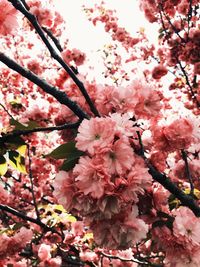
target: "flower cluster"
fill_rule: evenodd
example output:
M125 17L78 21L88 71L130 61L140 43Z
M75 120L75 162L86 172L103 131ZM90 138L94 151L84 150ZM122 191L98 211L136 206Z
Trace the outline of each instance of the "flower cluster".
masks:
M135 243L145 237L148 227L138 216L137 206L135 205L138 201L138 196L142 194L148 189L151 184L151 178L143 160L135 154L131 145L131 139L135 131L133 124L127 114L121 115L116 113L104 118L93 118L89 120L84 120L79 127L79 132L76 138L76 147L86 153L81 157L71 173L61 172L57 174L54 185L55 190L54 193L60 203L67 209L76 211L78 214L86 217L86 221L93 230L96 243L103 247L127 248ZM115 236L115 239L111 241L111 236ZM111 226L114 222L116 227ZM121 231L121 238L119 234Z

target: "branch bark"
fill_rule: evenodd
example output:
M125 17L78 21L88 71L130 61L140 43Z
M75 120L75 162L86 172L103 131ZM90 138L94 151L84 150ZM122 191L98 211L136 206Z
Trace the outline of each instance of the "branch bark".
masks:
M60 233L55 229L48 226L39 220L28 216L23 213L16 210L6 205L0 204L0 210L7 212L17 217L22 219L23 220L28 221L40 226L40 227L46 231L52 231L50 232L55 233L61 236L62 236L61 233Z
M1 137L0 138L0 142L4 142L9 141L9 140L22 135L26 135L37 132L49 131L53 131L58 130L56 131L67 129L73 129L77 128L80 124L81 121L80 120L74 123L68 123L61 125L57 126L43 127L38 127L33 129L23 130L18 130L14 131L11 133L6 134Z
M0 61L4 63L6 65L11 69L17 72L38 86L45 92L51 95L55 98L56 98L58 102L65 105L71 110L81 119L85 119L85 118L89 119L89 117L76 103L69 99L65 92L60 91L59 89L53 86L48 83L43 79L42 79L29 70L23 67L16 62L5 55L4 53L0 52Z
M144 151L144 149L140 133L138 131L137 133L140 146L140 150L139 154L144 160L149 170L149 174L151 175L153 179L159 183L172 194L178 199L179 199L182 205L187 207L190 208L197 217L200 217L200 208L197 204L192 196L190 195L185 194L184 192L177 187L177 185L172 182L169 177L168 177L164 174L160 172L153 166L150 163L146 157Z
M71 69L58 54L53 47L49 41L46 37L42 29L37 20L36 16L35 16L27 10L23 4L18 0L8 0L11 4L25 16L29 21L35 29L38 34L46 46L49 51L51 56L61 65L70 76L74 82L76 84L83 95L90 108L94 115L100 117L100 115L89 95L86 90L83 83L80 81L76 75Z

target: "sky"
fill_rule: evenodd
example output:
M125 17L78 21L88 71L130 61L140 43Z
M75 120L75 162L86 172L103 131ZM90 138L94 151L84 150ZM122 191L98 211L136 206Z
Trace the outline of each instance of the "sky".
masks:
M91 78L94 77L96 81L101 83L105 81L101 74L105 70L101 56L97 51L102 48L111 41L110 35L105 32L103 23L97 23L96 27L89 21L82 9L83 4L84 5L89 8L94 7L94 3L101 3L100 0L94 1L96 0L54 0L55 5L57 10L61 13L63 17L66 21L66 27L67 35L69 39L68 48L77 48L86 53L89 60L89 64L94 67L93 71ZM145 32L150 42L156 44L157 41L158 31L157 25L151 24L145 19L144 14L140 11L139 6L139 0L104 0L105 7L109 9L116 10L116 15L119 19L118 23L119 27L123 27L130 33L133 38L137 36L136 32L141 28L145 28Z
M77 47L85 51L93 50L97 49L103 45L108 40L108 36L103 29L103 26L99 24L97 27L94 27L91 22L87 20L86 16L82 10L82 5L85 5L87 7L93 7L95 2L99 3L102 1L86 0L55 0L56 7L61 13L66 20L67 24L67 30L70 37L71 43L72 46ZM146 33L151 42L157 42L157 30L156 25L148 23L143 14L139 8L139 0L104 0L106 7L117 10L117 15L119 19L119 27L125 27L128 32L132 34L132 36L142 27L146 28Z

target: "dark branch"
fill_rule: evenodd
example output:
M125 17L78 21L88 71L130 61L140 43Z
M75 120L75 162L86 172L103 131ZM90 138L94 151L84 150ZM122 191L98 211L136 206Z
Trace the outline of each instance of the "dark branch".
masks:
M187 207L190 208L197 217L200 217L200 208L196 203L192 196L186 194L181 190L164 174L159 172L155 167L151 165L147 158L145 157L143 145L141 146L142 140L139 132L137 132L139 141L139 143L141 147L141 151L140 151L139 155L142 156L146 163L149 169L148 171L152 178L159 183L172 194L178 199L179 199L182 205Z
M8 115L10 118L14 119L10 112L8 111L4 105L0 103L0 105Z
M40 219L40 216L36 200L34 189L33 177L32 172L31 166L32 162L30 153L30 149L29 145L27 145L28 149L28 155L29 163L28 161L29 176L31 187L31 192L34 206L36 214L38 221L42 221Z
M192 85L191 85L187 74L181 62L178 58L176 58L182 72L186 80L186 84L188 85L190 93L192 97L196 102L197 106L200 107L200 104L196 97L195 93L194 93Z
M38 127L33 129L23 130L16 130L11 133L6 134L1 137L0 138L0 142L4 142L8 141L8 140L18 136L32 134L30 133L38 132L49 131L53 131L58 130L56 131L67 129L73 129L77 128L80 124L81 121L80 120L74 123L68 123L58 126L42 127Z
M134 258L130 259L126 259L118 256L107 254L103 252L99 253L104 257L106 257L110 259L115 259L119 260L123 262L132 262L140 264L143 266L150 266L157 267L161 267L161 265L156 264L148 262L137 260L139 259Z
M59 43L58 39L54 36L50 30L44 27L42 27L42 28L51 39L52 40L59 51L62 52L63 50L60 43Z
M17 72L35 84L39 86L42 90L51 95L58 100L58 102L65 105L71 110L81 119L85 119L85 118L89 119L89 116L74 102L67 97L66 93L61 91L57 88L53 86L48 83L43 79L39 78L39 77L29 70L21 66L16 62L5 55L4 53L0 52L0 61L2 62L10 68Z
M42 222L37 219L30 217L21 212L18 211L6 205L0 204L0 210L7 212L13 215L26 221L28 221L38 225L43 229L46 231L51 231L53 233L58 233L56 234L61 235L57 230L46 225Z
M93 103L85 88L83 84L77 77L73 71L71 69L63 60L58 54L53 47L46 37L41 27L38 23L36 16L35 16L27 10L21 2L17 0L7 0L12 3L12 5L24 15L29 21L35 29L48 49L51 55L56 61L60 63L60 64L70 76L75 83L78 87L83 95L85 97L86 101L90 107L91 110L95 116L100 116L100 115Z
M189 181L190 185L190 195L193 196L194 192L194 187L191 174L190 172L190 168L189 167L187 154L183 149L181 152L183 160L184 160L185 166L186 175Z
M155 169L152 165L148 163L147 165L149 169L149 172L155 181L159 182L160 184L178 199L179 199L182 205L187 207L190 208L197 217L200 217L200 208L196 203L192 196L188 195L187 195L176 186L166 175L161 173Z

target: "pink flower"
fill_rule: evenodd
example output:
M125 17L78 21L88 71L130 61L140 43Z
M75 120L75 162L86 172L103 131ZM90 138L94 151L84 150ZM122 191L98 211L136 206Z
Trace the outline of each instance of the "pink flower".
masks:
M165 66L161 65L159 65L155 67L152 72L152 77L157 80L158 79L159 79L167 74L168 71Z
M193 130L193 126L190 121L184 118L179 118L181 119L176 120L169 125L169 126L164 127L163 132L167 140L171 147L173 147L176 149L183 149L188 147L191 143L193 138L192 136Z
M24 227L21 227L19 231L19 232L16 233L13 237L12 243L21 247L24 246L25 246L26 243L31 241L33 234L33 232L31 230Z
M183 240L183 243L189 243L193 245L193 246L198 245L199 247L200 243L200 219L195 216L191 210L186 207L180 207L180 208L174 211L174 215L176 216L173 225L173 231L174 235L178 238L179 241Z
M144 193L144 189L146 189L150 186L152 182L152 178L148 172L148 170L144 163L143 159L138 156L135 156L134 162L132 167L130 171L127 175L126 187L122 194L124 200L131 200L136 202L137 200L137 195L138 193L142 194Z
M132 210L128 210L120 214L121 217L117 219L117 218L109 220L102 220L94 222L91 226L91 228L94 234L94 239L97 244L101 247L105 247L111 249L125 249L133 246L135 243L140 241L145 238L148 230L148 226L142 220L137 218L138 214L138 210L136 206L132 206Z
M93 261L97 261L99 257L98 256L95 252L91 251L84 251L80 252L80 257L82 261L91 261L89 262Z
M30 12L36 16L38 21L41 26L51 28L53 26L54 20L54 12L50 9L45 7L44 8L41 4L40 7L38 7L34 6L30 8Z
M127 138L124 136L116 141L111 147L105 155L105 165L109 172L112 174L116 173L119 174L125 173L128 170L130 170L134 161L134 155L132 147L130 146L128 138Z
M49 245L47 245L43 243L44 244L41 244L39 249L38 251L38 255L41 261L45 261L50 259L51 257L51 252L50 254L51 248L51 246Z
M104 115L108 115L112 110L113 106L113 101L112 103L113 96L115 89L114 87L110 86L102 87L104 86L98 85L97 88L97 95L95 101L95 105L96 103L97 108L103 116Z
M73 197L75 194L76 190L74 184L74 178L73 178L71 173L69 172L61 171L57 173L53 184L54 190L53 194L60 204L62 204L67 210L71 207L72 203Z
M77 187L86 195L90 193L93 198L100 198L104 193L106 184L108 183L109 177L103 165L103 161L101 158L97 158L93 157L92 159L86 156L87 157L81 157L78 164L76 164L75 169L74 167L73 174L77 177L75 178Z
M0 11L1 9L0 16L0 35L6 35L11 33L18 27L17 14L17 10L6 0L1 0L0 3Z
M87 151L92 155L94 154L95 150L109 146L112 142L114 138L114 135L115 123L112 119L108 118L92 118L89 120L83 120L78 130L79 132L76 138L77 144L76 142L76 147L81 150L83 151Z
M127 113L123 114L117 113L113 113L111 114L110 115L111 119L116 122L115 130L115 134L119 137L123 136L132 137L134 135L135 131L134 126L133 128L134 123L131 119L131 114Z
M133 87L133 85L132 85L125 87L120 87L116 89L113 93L113 100L112 98L113 105L115 108L115 110L121 113L129 112L133 112L134 110L134 108L137 102L137 100L135 96L135 91Z
M75 236L79 235L79 236L83 235L84 231L84 225L82 221L75 221L77 222L73 222L71 226L72 228L72 232Z
M188 148L188 147L191 143L193 140L193 126L191 122L187 119L185 118L181 118L172 122L170 125L161 127L159 126L154 126L153 131L153 139L155 143L156 148L165 151L174 151L177 149L183 149Z
M147 87L147 90L144 95L138 95L138 99L137 103L135 107L135 114L140 117L149 119L158 115L160 111L162 106L161 102L161 98L158 93L158 92Z

